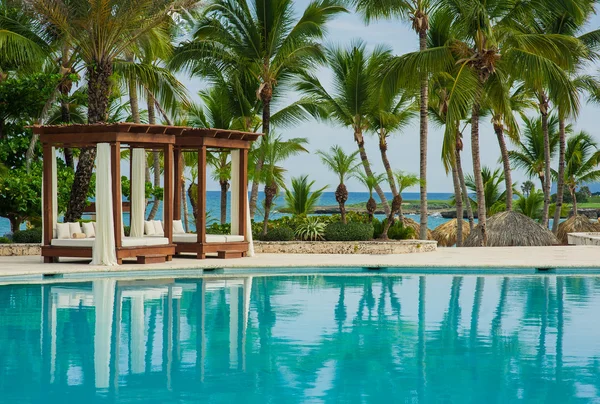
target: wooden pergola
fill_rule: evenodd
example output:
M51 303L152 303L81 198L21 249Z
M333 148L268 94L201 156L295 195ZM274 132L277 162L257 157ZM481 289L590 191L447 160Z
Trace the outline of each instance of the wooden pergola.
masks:
M43 148L43 221L44 225L42 255L46 263L57 262L59 257L69 257L92 258L92 246L54 245L53 235L54 225L53 211L52 178L57 174L53 172L52 158L57 158L53 153L53 147L86 148L106 143L111 146L112 205L114 224L114 237L117 261L120 265L123 259L137 258L142 263L153 261L170 260L175 253L175 246L172 242L173 230L173 209L172 205L174 164L173 159L173 151L177 135L181 134L189 128L183 127L126 123L116 124L67 125L63 126L33 126L33 132L39 135ZM168 239L168 243L148 246L140 245L123 245L122 228L121 159L121 150L122 146L164 151L164 238Z
M190 128L177 134L174 152L175 171L177 178L181 178L183 167L181 163L182 152L191 151L198 153L198 200L196 216L196 225L197 237L195 242L179 243L175 240L176 248L176 253L195 253L198 259L204 259L207 253L217 253L219 258L245 257L249 247L247 223L248 217L248 175L247 171L248 161L248 152L253 141L257 140L263 134L259 133L229 130ZM232 189L232 202L236 195L238 199L237 212L232 212L232 228L235 214L238 229L236 234L243 240L226 241L208 240L206 232L206 184L207 154L209 150L229 151L233 153L239 153L238 167L237 172L232 172L232 178L237 175L238 189ZM181 181L175 181L174 203L173 215L175 221L181 219Z

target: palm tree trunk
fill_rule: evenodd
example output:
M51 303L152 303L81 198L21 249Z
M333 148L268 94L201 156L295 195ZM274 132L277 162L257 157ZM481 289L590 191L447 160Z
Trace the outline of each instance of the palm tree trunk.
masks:
M452 175L454 187L456 207L457 217L457 238L456 247L462 247L463 235L463 229L462 225L463 217L463 202L462 195L458 173L456 161L456 155L455 157L455 161L452 167Z
M559 121L559 165L558 169L557 192L556 204L553 223L552 230L555 235L558 231L558 226L560 221L563 202L564 188L565 157L566 145L566 124L565 120L561 118Z
M347 220L346 219L346 215L345 202L347 201L348 197L348 192L346 187L344 183L340 183L337 188L335 192L336 201L338 202L340 210L341 219L341 223L346 224Z
M428 127L428 79L426 75L421 79L420 100L420 239L427 240L428 218L427 191L427 149ZM427 30L422 28L419 32L419 37L420 51L425 51L427 48Z
M542 116L542 127L544 139L544 186L543 184L544 202L542 216L542 225L548 229L551 185L551 173L550 166L551 162L549 133L548 122L548 101L546 96L543 92L540 96L540 109Z
M130 104L132 119L134 123L141 123L139 108L139 101L137 89L136 84L133 80L128 80L128 88ZM132 54L126 58L128 62L132 63L134 62Z
M359 130L355 130L355 140L357 143L359 149L359 153L366 175L370 177L373 175L366 151L364 147L364 138L362 134ZM386 197L379 184L375 185L375 190L379 197L384 209L386 215L389 216L391 210Z
M265 185L264 191L265 195L265 208L263 224L263 236L267 234L268 230L268 223L273 200L277 193L277 187L275 184Z
M146 94L147 104L148 118L149 124L156 124L156 117L155 104L154 97L147 90ZM160 186L160 154L157 150L152 152L153 159L154 187L156 188ZM153 220L157 213L160 203L159 199L155 196L152 206L151 210L148 217L148 220ZM147 172L146 177L146 181L150 182L150 169L148 163L146 167Z
M229 183L225 180L221 180L220 183L221 190L220 199L220 220L221 224L225 224L227 220L226 216L227 212L227 194L229 186Z
M272 97L272 86L270 82L264 82L260 92L260 97L263 105L262 116L262 130L265 137L268 137L270 132L270 120L271 112L270 105ZM260 180L260 175L264 162L264 156L259 156L258 160L255 167L255 171L252 183L250 199L249 205L250 209L250 217L253 218L255 214L257 205ZM265 65L268 66L268 61L265 61ZM264 142L264 138L260 140Z
M484 186L481 171L481 165L479 145L479 124L480 104L483 88L483 83L480 79L480 85L477 91L472 109L471 130L471 141L473 164L473 172L475 181L478 207L478 225L480 233L480 246L487 246L486 213Z
M61 87L61 122L64 124L69 124L71 120L69 103L67 99L68 95L68 89L65 87ZM72 149L69 147L65 147L64 150L65 162L67 166L73 170L75 169L73 153Z
M186 233L189 231L189 214L188 201L187 196L185 190L185 179L183 175L182 175L181 179L182 183L181 192L182 207L183 221L184 229Z
M386 135L382 129L379 135L380 142L379 144L381 155L382 160L388 179L388 183L389 183L392 194L394 197L398 195L398 192L392 169L387 154L387 150L388 146L387 144Z
M457 146L456 155L456 167L462 193L463 200L465 204L467 215L468 220L471 232L474 228L474 217L472 207L469 198L463 171L462 166L461 157L460 155L461 151ZM464 212L460 212L461 219L464 218Z
M499 143L503 165L505 178L506 196L506 211L512 211L513 197L512 181L511 168L506 144L504 136L503 129L502 125L494 125L494 129Z
M88 96L88 123L92 124L105 121L107 117L110 90L111 86L110 79L113 67L111 62L107 61L96 61L96 64L87 66ZM73 222L81 218L82 214L87 202L87 195L89 190L90 182L96 156L96 148L82 148L71 191L70 198L65 216L65 222Z
M573 215L576 216L578 215L577 199L576 192L576 188L574 187L570 187L570 192L572 197L573 203Z

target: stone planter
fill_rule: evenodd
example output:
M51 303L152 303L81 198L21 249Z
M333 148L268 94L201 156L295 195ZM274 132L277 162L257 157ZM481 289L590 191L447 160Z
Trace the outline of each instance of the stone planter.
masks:
M276 253L289 254L371 254L375 255L400 254L431 252L437 250L437 241L404 240L402 241L373 241L351 242L328 242L324 241L310 242L305 241L269 242L255 241L254 246L256 253L267 253L272 254Z
M0 244L0 256L22 256L41 255L41 244Z

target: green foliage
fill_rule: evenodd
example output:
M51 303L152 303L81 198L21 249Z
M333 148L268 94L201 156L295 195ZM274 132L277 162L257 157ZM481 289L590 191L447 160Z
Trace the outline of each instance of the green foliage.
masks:
M8 244L12 243L11 239L7 237L3 236L1 237L0 238L0 244Z
M18 231L14 232L12 237L14 243L42 243L42 228L34 228L32 229Z
M335 222L327 225L325 229L325 239L328 241L365 241L373 239L374 229L373 225L369 223L348 222L346 225L340 222Z
M154 188L152 182L145 182L145 198L150 199L157 196L159 200L163 200L163 188L159 187ZM127 200L131 200L131 182L129 178L125 176L121 176L121 184L122 194Z
M532 187L529 191L529 194L526 196L520 196L518 200L514 203L515 211L524 214L524 215L536 220L541 219L542 215L543 208L544 202L544 196L543 192Z
M286 226L281 226L268 231L266 235L262 237L264 241L290 241L294 240L294 231L290 228Z
M292 178L292 184L291 189L285 189L285 201L287 210L294 215L307 215L313 210L326 187L313 191L312 188L315 182L316 181L308 181L308 176L304 174L304 176Z
M212 224L206 227L206 230L207 234L222 235L226 235L231 234L231 227L230 223L226 223L222 224L215 222L212 223Z
M338 176L340 184L344 184L346 179L358 170L361 164L358 161L359 150L347 155L339 145L334 145L330 147L329 152L321 150L317 151L317 153L321 159L322 163L332 172Z
M40 115L44 107L56 88L62 76L59 74L53 74L37 73L16 78L10 78L0 83L0 117L6 120L23 120L30 123Z
M415 232L413 228L404 226L401 221L395 221L393 225L389 227L388 234L388 238L394 240L403 240L410 239L414 238ZM385 226L387 222L387 218L380 222L377 218L373 220L374 234L374 238L379 238L382 234Z
M130 233L130 226L123 226L124 230L124 232L125 236L129 237Z
M296 229L295 232L296 237L302 240L316 241L324 239L325 223L317 216L310 216L305 218Z

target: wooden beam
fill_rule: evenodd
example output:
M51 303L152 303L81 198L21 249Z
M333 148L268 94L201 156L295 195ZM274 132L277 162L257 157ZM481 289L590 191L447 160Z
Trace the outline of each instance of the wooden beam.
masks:
M175 182L174 186L173 209L173 220L181 220L181 211L182 203L181 196L182 186L183 162L183 154L180 148L174 148L174 164Z
M196 221L196 229L198 237L197 238L198 244L202 244L206 243L206 170L206 165L207 161L206 156L207 151L205 147L201 147L198 151L198 199Z
M247 171L248 161L248 150L243 148L240 152L239 171L239 199L240 197L239 206L239 234L245 237L246 241L247 231L246 225L247 221L247 213L248 191L248 175Z
M120 159L120 143L116 142L111 145L111 163L113 208L114 228L115 246L117 249L122 247L122 203L121 182Z
M164 190L163 201L164 233L165 237L168 238L170 245L172 243L173 231L173 182L174 178L173 151L173 145L169 144L164 147ZM177 177L174 182L178 182Z
M42 195L44 207L43 212L43 222L44 226L43 245L49 246L53 237L53 225L52 220L53 209L52 202L52 176L54 175L52 172L52 147L49 145L44 145L43 148L43 195Z

